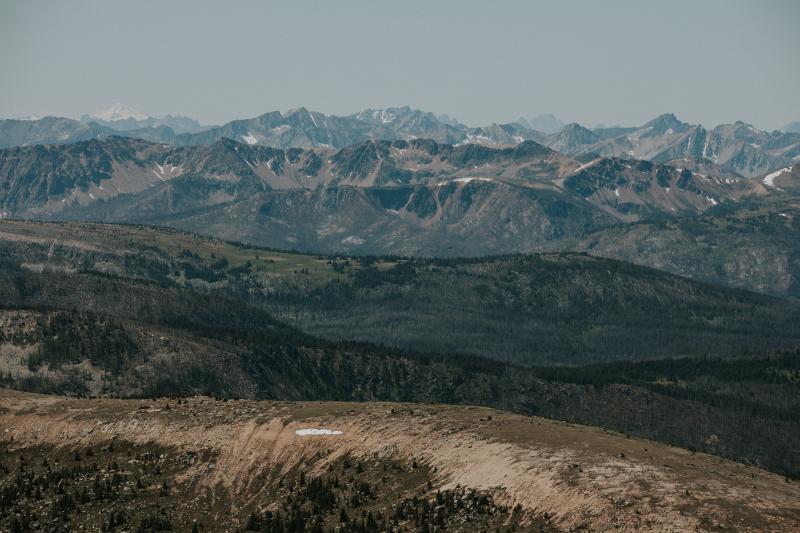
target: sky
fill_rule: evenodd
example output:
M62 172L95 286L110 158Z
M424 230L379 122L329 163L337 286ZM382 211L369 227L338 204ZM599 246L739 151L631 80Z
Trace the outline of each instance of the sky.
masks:
M349 114L363 109L405 105L452 116L473 127L551 112L565 122L576 121L586 125L637 125L668 111L685 121L710 126L740 120L768 130L800 118L800 0L540 1L296 1L54 1L0 0L0 118L45 114L76 117L122 102L154 116L182 113L209 125L302 106L329 114Z

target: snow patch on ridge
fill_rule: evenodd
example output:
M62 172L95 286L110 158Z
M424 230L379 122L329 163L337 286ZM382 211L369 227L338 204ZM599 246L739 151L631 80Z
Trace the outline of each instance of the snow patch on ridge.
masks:
M464 140L454 145L454 146L458 146L470 144L479 144L481 145L494 144L491 138L485 135L479 134L467 134Z
M343 243L341 244L350 245L355 245L357 246L362 244L365 242L364 239L358 237L353 235L352 235L348 237L347 237L341 241Z
M573 175L578 173L585 169L590 167L602 159L603 158L598 158L588 163L584 164L579 167L572 173Z
M469 183L474 180L486 182L490 182L494 181L493 178L479 177L462 177L446 181L441 181L437 183L437 186L442 186L446 185L451 182L464 183Z
M309 428L305 429L296 430L295 433L300 436L321 435L342 435L344 432L337 430L333 430L321 428Z
M791 166L776 171L769 174L764 177L762 181L764 184L777 189L780 190L774 183L775 178L779 177L781 175L786 172L792 172L792 168Z

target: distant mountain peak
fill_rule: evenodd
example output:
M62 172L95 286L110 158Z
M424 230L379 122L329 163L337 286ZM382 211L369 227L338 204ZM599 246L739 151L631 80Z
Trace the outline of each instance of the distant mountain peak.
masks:
M585 127L576 122L571 122L563 127L564 130L569 131L591 131Z
M303 106L299 106L301 107L294 108L287 111L281 116L285 117L289 117L295 115L302 115L304 114L309 115L314 114L318 115L325 116L323 113L315 112L310 110Z
M538 115L532 118L527 118L521 117L515 121L526 128L535 130L544 133L551 134L556 133L563 129L564 123L552 114L547 113Z
M757 134L764 133L764 131L752 125L741 120L738 120L733 124L739 128L743 128L753 133Z
M412 119L416 119L429 120L442 123L433 113L412 108L407 105L397 107L373 108L364 109L358 113L352 116L358 120L378 124L390 124L396 121L402 121Z
M676 129L687 125L687 124L678 119L673 113L665 113L658 116L645 124L644 126L663 133L670 129Z
M567 136L576 140L580 139L584 143L595 142L600 139L596 134L587 128L576 122L572 122L564 126L558 134L559 137Z
M150 118L147 114L121 103L116 103L108 108L89 115L90 118L110 122L133 119L139 121Z
M578 147L594 144L600 140L599 136L590 130L575 122L573 122L564 126L554 137L550 147L558 151L567 152L572 151Z

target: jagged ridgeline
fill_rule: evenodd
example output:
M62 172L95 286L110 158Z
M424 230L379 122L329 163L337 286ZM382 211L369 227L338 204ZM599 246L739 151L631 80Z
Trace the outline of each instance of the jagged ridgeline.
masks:
M760 179L746 179L707 158L688 158L657 162L588 153L569 157L528 139L507 147L443 144L430 140L365 141L336 150L326 147L281 149L222 138L210 144L178 147L116 136L63 145L39 145L0 150L0 218L71 220L156 224L267 247L349 255L405 255L421 257L459 257L539 251L582 251L650 266L697 279L779 295L797 295L800 290L797 227L799 170L789 165Z
M67 144L119 135L179 146L209 145L226 138L247 144L285 149L296 148L328 148L339 149L367 141L427 139L446 144L480 144L490 146L507 146L533 141L570 156L581 157L589 155L643 159L655 162L695 159L707 161L739 175L751 178L792 164L800 151L800 134L795 131L763 131L741 121L719 125L711 129L683 122L671 113L663 114L640 126L589 129L576 123L564 125L557 121L548 125L532 124L524 119L510 123L471 128L450 119L407 107L369 110L346 116L334 116L299 108L283 113L272 111L256 117L205 128L185 117L167 117L157 119L123 109L122 120L113 120L116 110L82 118L84 122L62 117L46 117L36 120L0 120L0 148L41 144Z
M797 445L798 303L709 285L629 264L574 254L515 256L465 260L302 255L236 245L177 231L149 227L4 221L0 224L3 385L32 391L144 397L209 393L219 396L286 399L383 400L477 404L595 424L752 462L792 474L797 468L787 451ZM542 364L610 362L559 373Z

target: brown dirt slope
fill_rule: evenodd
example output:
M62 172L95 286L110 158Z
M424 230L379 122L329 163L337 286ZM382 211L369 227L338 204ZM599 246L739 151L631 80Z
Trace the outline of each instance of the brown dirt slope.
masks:
M493 501L510 509L520 505L529 524L541 524L544 516L557 529L688 531L692 530L787 531L800 529L800 484L773 474L725 460L593 428L509 414L485 408L377 403L215 401L209 398L193 398L182 402L63 398L0 390L0 438L8 450L51 455L79 449L106 446L112 441L132 446L154 446L161 450L166 464L189 456L199 458L174 469L170 484L179 493L229 502L234 517L244 509L269 509L269 478L301 468L309 478L323 474L345 457L376 464L382 461L418 465L430 472L429 499L439 490L467 488L491 494ZM298 429L320 428L341 431L342 435L297 435Z

